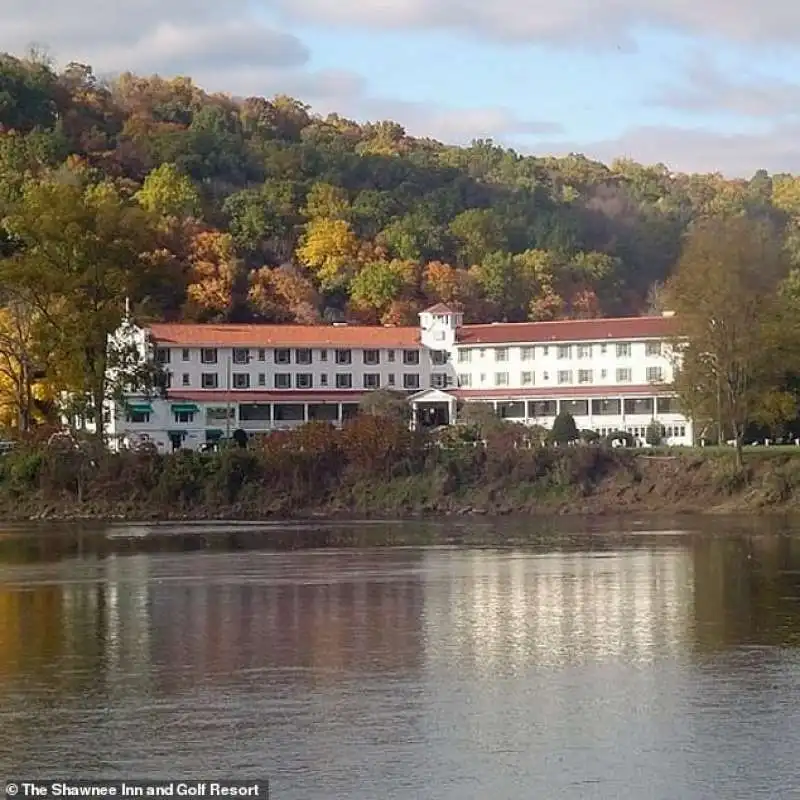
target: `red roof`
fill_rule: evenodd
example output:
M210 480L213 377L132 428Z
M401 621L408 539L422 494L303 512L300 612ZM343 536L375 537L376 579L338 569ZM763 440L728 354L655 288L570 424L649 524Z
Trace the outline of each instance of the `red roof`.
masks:
M423 313L442 314L453 314L458 313L449 306L443 303L438 303L425 309Z
M167 346L207 347L311 347L354 348L364 347L385 348L419 348L419 329L415 327L313 325L208 324L154 323L148 327L156 343Z
M611 340L664 339L675 334L675 317L657 316L646 317L608 318L519 323L498 323L462 326L457 333L457 343L468 345L519 343L600 342Z
M583 398L602 399L637 396L651 397L657 395L672 394L670 386L645 384L643 385L599 385L560 387L533 387L522 389L515 388L503 389L459 389L452 391L459 399L475 401L486 400L532 400L558 398Z
M235 390L230 391L218 390L170 390L167 394L167 399L172 402L213 403L224 405L228 403L299 402L319 403L336 402L347 402L356 403L367 393L362 390L335 390L331 391L319 390L301 390L271 391Z

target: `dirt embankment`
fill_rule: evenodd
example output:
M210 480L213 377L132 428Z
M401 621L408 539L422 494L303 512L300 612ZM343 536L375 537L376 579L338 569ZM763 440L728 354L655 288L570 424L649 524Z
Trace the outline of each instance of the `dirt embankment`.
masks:
M397 448L372 453L316 450L310 447L264 454L233 450L212 456L187 453L176 456L125 454L92 459L80 453L19 452L5 457L0 464L0 516L7 520L52 519L117 519L134 520L316 518L438 515L569 514L787 512L800 509L800 452L778 451L748 454L744 473L736 470L731 454L692 452L652 455L593 447L530 450L508 449L405 450Z

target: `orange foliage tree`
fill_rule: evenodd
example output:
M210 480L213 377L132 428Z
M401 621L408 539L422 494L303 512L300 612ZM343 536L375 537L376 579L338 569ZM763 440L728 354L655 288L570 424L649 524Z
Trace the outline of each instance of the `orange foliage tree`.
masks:
M236 256L233 240L230 234L206 230L195 235L190 245L189 259L190 263L189 283L187 289L187 315L202 321L222 321L229 318L236 305L236 292L243 273L241 263Z
M252 310L263 320L273 322L291 322L308 325L317 324L321 321L320 311L321 299L313 284L298 270L290 265L273 269L265 267L250 273L249 279L248 302Z

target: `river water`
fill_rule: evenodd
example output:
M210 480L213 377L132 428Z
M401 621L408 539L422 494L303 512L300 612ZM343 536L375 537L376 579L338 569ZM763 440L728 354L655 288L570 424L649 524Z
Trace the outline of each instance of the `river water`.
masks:
M606 523L604 528L485 521L436 526L353 526L334 536L328 529L295 528L271 535L255 527L80 530L10 529L0 535L0 778L270 778L274 800L439 800L555 798L657 800L788 798L800 796L800 531L757 523L713 521L651 531L642 523ZM395 547L366 546L388 540L411 543Z

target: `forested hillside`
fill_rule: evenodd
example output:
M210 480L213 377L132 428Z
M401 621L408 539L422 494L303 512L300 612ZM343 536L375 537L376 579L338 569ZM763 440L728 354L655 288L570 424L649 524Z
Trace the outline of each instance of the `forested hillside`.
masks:
M343 319L354 323L415 324L418 310L437 301L461 302L470 322L639 314L658 307L660 286L678 258L684 232L699 218L746 210L775 219L800 260L800 179L758 173L749 181L728 181L717 175L672 175L667 168L619 160L607 166L577 155L561 159L523 156L483 140L463 149L405 135L401 120L359 124L335 115L320 117L298 98L235 98L205 93L188 78L166 79L125 74L107 82L97 79L88 65L72 64L59 73L44 61L0 55L0 285L4 310L0 372L24 394L31 374L46 374L59 386L91 383L103 363L105 332L117 323L127 294L140 317L197 321L226 320L312 323Z

